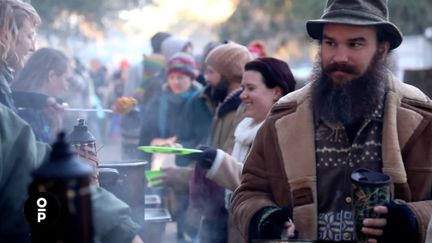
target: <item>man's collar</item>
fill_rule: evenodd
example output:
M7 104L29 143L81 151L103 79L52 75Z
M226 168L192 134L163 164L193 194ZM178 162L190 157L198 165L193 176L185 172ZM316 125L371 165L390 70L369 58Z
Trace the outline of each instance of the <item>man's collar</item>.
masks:
M225 98L221 104L225 103L233 97L242 91L242 87L238 87L240 88L235 89L228 94Z

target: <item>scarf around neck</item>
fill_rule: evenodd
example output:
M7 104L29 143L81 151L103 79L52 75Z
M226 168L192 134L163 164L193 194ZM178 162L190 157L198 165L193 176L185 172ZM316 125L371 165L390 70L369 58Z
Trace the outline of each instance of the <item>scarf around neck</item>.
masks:
M235 142L233 150L232 155L238 161L243 163L255 137L258 130L263 123L263 121L258 123L252 118L246 117L237 125L234 135L235 137Z
M158 116L159 126L159 135L163 138L169 136L168 131L168 120L167 122L169 106L170 107L183 108L187 101L188 100L199 91L194 87L191 87L191 90L179 94L175 94L168 90L164 93L161 95L160 100Z

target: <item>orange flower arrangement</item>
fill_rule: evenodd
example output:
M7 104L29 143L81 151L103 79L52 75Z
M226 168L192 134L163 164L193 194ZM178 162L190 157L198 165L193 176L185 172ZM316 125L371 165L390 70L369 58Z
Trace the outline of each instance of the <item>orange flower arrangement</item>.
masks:
M111 108L114 112L124 115L132 111L137 104L137 100L136 99L132 97L123 96L119 98L118 98Z

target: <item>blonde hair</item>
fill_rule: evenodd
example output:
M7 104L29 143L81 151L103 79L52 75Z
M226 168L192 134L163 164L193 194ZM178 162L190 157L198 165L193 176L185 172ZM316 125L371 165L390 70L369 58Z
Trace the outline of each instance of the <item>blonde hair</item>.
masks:
M0 0L0 57L2 62L6 62L8 56L11 49L15 43L17 38L19 29L23 26L25 20L29 21L35 26L39 25L41 21L40 17L36 11L33 6L28 3L17 0Z

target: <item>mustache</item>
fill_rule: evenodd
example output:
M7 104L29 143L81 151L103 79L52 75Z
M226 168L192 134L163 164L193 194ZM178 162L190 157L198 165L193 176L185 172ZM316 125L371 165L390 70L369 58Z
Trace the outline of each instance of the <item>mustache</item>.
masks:
M321 63L320 56L315 63L312 76L313 80L313 85L312 104L314 115L314 122L318 125L319 119L323 119L333 122L338 121L345 125L353 124L360 121L364 120L365 117L370 116L377 106L385 96L385 92L388 80L388 63L386 59L381 63L379 54L375 54L365 73L360 76L358 70L347 65L334 63L325 67ZM358 77L354 79L349 83L340 87L334 87L328 72L337 71L356 73Z
M324 69L325 73L331 73L335 71L343 71L343 72L355 75L359 74L358 73L355 67L354 67L350 65L337 63L327 65Z

